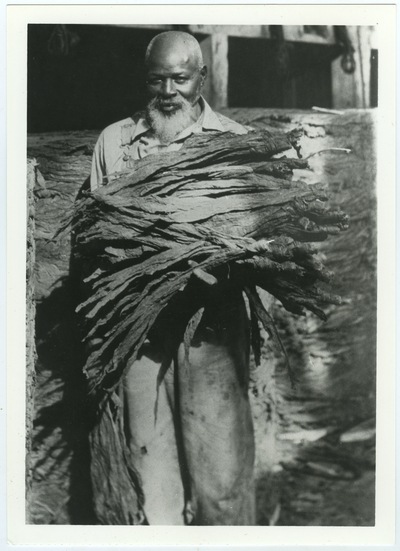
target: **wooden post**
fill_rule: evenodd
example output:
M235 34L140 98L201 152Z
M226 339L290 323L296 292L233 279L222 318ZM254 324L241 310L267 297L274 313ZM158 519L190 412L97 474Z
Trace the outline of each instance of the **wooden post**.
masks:
M354 57L356 66L353 74L346 74L341 67L341 57L335 60L332 64L332 100L334 108L370 108L370 62L371 48L373 44L373 38L374 28L365 26L352 26L347 28L352 43L355 50Z
M228 77L229 73L228 58L228 36L221 34L215 34L207 37L201 43L201 47L205 64L208 68L208 78L203 89L203 94L205 98L210 104L212 108L217 109L228 106Z

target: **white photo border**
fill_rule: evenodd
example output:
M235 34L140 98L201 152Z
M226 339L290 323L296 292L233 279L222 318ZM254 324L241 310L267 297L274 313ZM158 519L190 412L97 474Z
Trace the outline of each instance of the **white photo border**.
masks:
M67 4L61 5L8 5L7 10L7 301L7 371L7 542L12 545L46 546L129 546L139 550L145 546L183 546L189 548L209 545L242 549L248 546L292 546L298 549L314 546L377 546L394 544L395 520L395 290L396 204L395 186L396 134L395 106L396 8L395 4L279 4L207 4L185 4L134 5ZM186 527L25 525L25 341L26 153L26 123L27 81L26 77L27 25L36 23L95 24L126 23L127 20L144 24L176 24L180 23L213 24L284 24L377 25L379 56L379 106L377 111L378 125L378 176L377 180L378 210L378 309L377 462L376 527Z

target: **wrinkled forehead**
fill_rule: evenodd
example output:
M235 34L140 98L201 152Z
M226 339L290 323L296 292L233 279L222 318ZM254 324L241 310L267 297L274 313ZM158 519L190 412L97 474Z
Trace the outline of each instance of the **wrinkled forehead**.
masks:
M147 72L167 72L171 71L184 70L192 72L196 70L198 66L197 60L192 52L182 43L177 43L177 44L158 46L153 49L147 63Z

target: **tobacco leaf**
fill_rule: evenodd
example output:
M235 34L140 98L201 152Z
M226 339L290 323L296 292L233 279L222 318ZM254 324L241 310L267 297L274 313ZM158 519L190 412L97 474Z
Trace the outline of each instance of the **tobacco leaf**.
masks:
M224 133L192 136L180 151L146 158L136 162L134 169L116 175L108 184L91 193L83 194L69 220L75 235L75 255L84 262L93 263L94 269L85 279L87 298L79 307L88 340L99 338L103 344L88 356L85 368L92 392L116 388L129 363L133 361L160 313L178 292L187 285L195 268L211 272L228 265L233 281L248 294L253 316L260 320L277 343L281 342L269 314L263 311L257 298L255 287L260 286L279 299L288 311L301 315L307 308L323 319L325 303L340 304L340 299L319 287L319 282L330 282L332 274L315 255L317 250L312 244L348 228L348 216L326 204L328 197L323 183L308 185L292 178L294 168L307 168L307 160L282 157L274 160L274 155L297 146L300 130L287 134L274 135L265 131L256 131L243 135ZM202 316L201 307L188 324L182 336L187 356L191 341ZM257 356L257 336L252 339Z

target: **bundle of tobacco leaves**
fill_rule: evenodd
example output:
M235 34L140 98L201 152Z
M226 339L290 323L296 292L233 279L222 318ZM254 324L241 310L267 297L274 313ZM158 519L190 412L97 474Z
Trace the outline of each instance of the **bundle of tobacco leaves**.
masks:
M273 322L257 295L256 286L261 287L279 299L288 311L302 315L307 308L324 319L323 305L329 303L340 304L340 298L319 287L320 282L330 282L332 275L316 256L316 243L347 228L348 220L345 213L326 207L327 196L323 184L310 185L293 179L293 169L309 167L306 159L275 156L293 148L299 153L300 130L278 135L261 130L242 135L227 133L200 134L191 137L180 151L147 157L97 190L86 194L77 202L73 224L78 258L92 268L86 278L87 299L78 307L85 320L86 341L102 343L88 355L85 369L88 376L90 389L115 388L127 367L127 361L134 359L161 311L199 269L211 274L221 266L229 266L230 272L246 294L250 304L253 330L261 322L272 337L279 341ZM188 345L201 318L201 308L189 322L183 338ZM259 356L259 340L253 336L255 356Z

